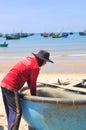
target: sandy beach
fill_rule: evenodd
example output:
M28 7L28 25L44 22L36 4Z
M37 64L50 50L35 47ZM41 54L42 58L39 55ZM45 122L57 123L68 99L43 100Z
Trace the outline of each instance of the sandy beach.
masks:
M68 73L64 72L66 73L45 73L41 72L39 76L38 77L37 83L38 82L42 82L53 83L57 83L58 79L58 78L62 81L60 82L70 81L74 82L75 81L82 81L80 80L85 79L86 75L85 73L73 73L75 72L71 73L67 72ZM7 124L5 112L3 103L2 99L1 88L0 90L0 108L1 106L0 115L0 130L2 130L1 126L5 127L4 128L4 130L7 130ZM22 117L19 130L23 129L26 130L28 129L28 125L24 120ZM3 77L4 77L6 73L0 73L0 81L1 81Z
M37 81L38 82L55 83L57 83L58 79L62 82L69 81L71 81L73 83L77 81L78 82L82 81L81 80L86 78L86 72L85 74L86 66L86 61L84 56L83 58L77 57L79 58L75 57L72 57L71 60L68 56L68 58L62 57L58 59L58 57L53 59L55 60L53 61L57 61L53 64L47 64L46 66L42 67L39 75ZM2 100L2 96L1 89L0 90L0 108L1 106L0 114L0 130L4 130L1 127L2 125L4 129L5 130L7 130L7 124L5 112L4 105ZM1 81L5 75L9 70L13 65L14 67L14 63L12 63L11 61L7 63L1 63L0 66L0 83ZM28 125L24 120L22 117L19 130L24 130L22 129L26 130L28 129Z

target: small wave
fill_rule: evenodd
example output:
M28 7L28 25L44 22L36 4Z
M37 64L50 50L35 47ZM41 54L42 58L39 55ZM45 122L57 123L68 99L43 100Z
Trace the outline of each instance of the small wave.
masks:
M62 55L57 55L60 57L86 57L86 54L60 54Z
M19 56L20 57L12 57L14 56L10 57L12 56L6 57L7 56L3 57L4 56L1 57L0 55L0 59L19 59L24 58Z
M67 56L77 56L81 57L86 56L86 54L71 54Z

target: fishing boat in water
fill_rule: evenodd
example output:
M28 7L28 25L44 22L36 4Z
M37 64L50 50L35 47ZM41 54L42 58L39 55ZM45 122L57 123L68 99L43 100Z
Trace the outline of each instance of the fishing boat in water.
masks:
M16 39L20 39L20 33L14 33L10 34L6 34L5 36L7 40L11 40L14 39L12 40Z
M78 93L66 91L64 89L52 88L48 88L51 86L45 86L45 84L42 88L42 86L37 89L39 89L38 92L41 93L37 96L30 96L26 95L21 98L21 102L23 117L30 127L34 130L86 130L86 95L82 95ZM86 91L84 88L82 90L80 87L79 91ZM56 98L53 96L57 95ZM76 89L75 90L76 92Z
M8 45L5 41L3 44L0 44L0 47L8 47Z
M83 30L85 31L79 32L80 37L81 36L86 36L86 30Z

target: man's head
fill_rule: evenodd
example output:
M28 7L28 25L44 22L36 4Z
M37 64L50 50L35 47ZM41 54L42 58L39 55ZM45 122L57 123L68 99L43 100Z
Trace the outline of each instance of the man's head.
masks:
M53 61L49 59L50 55L50 53L48 51L44 50L40 50L37 54L33 53L32 54L36 57L44 61L44 62L48 62L55 63Z

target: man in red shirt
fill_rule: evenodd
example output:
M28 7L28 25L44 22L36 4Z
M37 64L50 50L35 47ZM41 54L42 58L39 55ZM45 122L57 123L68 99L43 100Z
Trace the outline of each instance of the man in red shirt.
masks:
M8 125L8 130L18 130L21 118L22 113L21 108L19 97L19 95L18 91L24 86L25 82L27 82L28 86L30 89L31 95L35 95L36 97L36 83L37 79L40 69L40 67L46 64L46 62L50 62L53 63L53 61L49 59L50 53L44 50L40 50L37 54L33 53L31 53L35 56L33 57L26 57L16 64L7 74L3 79L1 83L1 87L3 99L5 107L7 117Z

